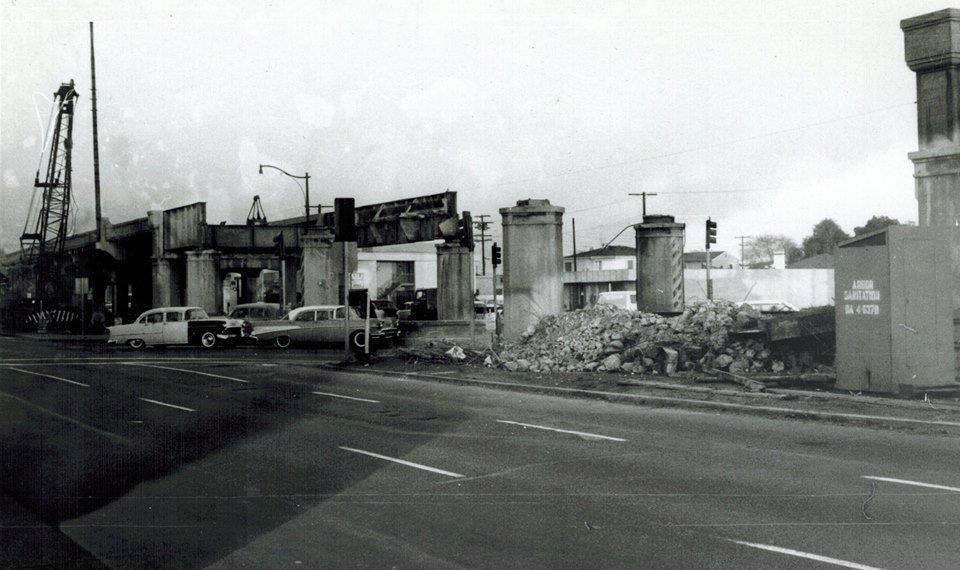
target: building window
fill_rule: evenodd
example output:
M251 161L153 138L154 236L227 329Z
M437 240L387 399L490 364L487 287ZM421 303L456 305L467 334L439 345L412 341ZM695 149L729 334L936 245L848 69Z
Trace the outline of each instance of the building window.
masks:
M630 270L634 269L634 260L631 259L627 261L627 269Z
M565 271L569 272L573 270L572 262L565 262Z

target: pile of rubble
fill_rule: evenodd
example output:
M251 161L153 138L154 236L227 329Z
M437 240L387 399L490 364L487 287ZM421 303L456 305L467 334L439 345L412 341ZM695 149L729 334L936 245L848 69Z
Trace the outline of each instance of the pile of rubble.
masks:
M545 317L536 326L527 330L520 341L506 346L500 356L500 365L511 370L529 370L534 372L617 371L640 373L669 373L686 370L741 372L781 372L785 367L759 339L735 336L734 331L755 326L760 315L754 308L725 301L702 301L687 307L682 314L672 317L629 311L606 305L601 305Z

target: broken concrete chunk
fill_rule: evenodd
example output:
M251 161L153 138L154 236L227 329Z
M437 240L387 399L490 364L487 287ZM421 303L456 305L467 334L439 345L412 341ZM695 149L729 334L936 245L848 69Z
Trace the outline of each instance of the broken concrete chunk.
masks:
M611 371L615 371L621 369L621 359L619 354L611 354L602 361L602 365L606 370Z

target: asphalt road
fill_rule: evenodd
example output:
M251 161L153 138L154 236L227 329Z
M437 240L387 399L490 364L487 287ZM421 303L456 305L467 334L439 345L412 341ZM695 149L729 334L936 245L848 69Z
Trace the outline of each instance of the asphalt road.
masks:
M407 378L333 372L320 367L338 352L186 349L136 352L85 346L63 347L0 336L0 516L0 566L65 565L128 567L498 567L819 568L956 568L960 563L960 464L957 439L896 433L816 423L641 407L456 386Z

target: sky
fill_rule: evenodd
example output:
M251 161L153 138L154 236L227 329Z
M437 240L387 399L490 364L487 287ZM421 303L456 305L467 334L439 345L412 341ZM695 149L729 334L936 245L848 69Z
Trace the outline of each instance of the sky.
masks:
M74 78L80 95L73 146L74 232L94 228L94 214L88 21L95 21L103 215L115 223L145 215L145 211L206 201L209 222L243 223L255 194L271 220L302 214L303 196L296 182L271 169L258 174L258 163L274 164L294 174L310 173L312 203L332 204L333 197L354 197L359 205L454 190L461 210L492 216L494 239L499 239L500 209L527 198L545 198L564 208L564 250L572 252L571 218L576 218L578 251L599 246L640 218L640 200L627 194L648 191L648 213L671 214L687 225L687 250L703 249L705 218L718 221L718 248L739 252L738 236L780 232L800 241L821 218L831 217L850 233L874 214L916 221L917 211L909 152L917 148L914 74L905 66L900 20L948 6L920 0L875 1L571 2L450 2L122 1L71 2L0 0L0 248L15 251L26 220L53 95L60 83ZM629 230L616 243L631 243Z

